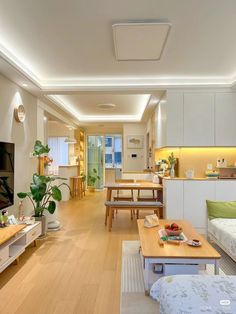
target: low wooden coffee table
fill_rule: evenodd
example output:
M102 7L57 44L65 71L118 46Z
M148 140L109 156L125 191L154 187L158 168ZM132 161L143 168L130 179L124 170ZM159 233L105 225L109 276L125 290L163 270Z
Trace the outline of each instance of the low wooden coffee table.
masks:
M215 268L215 274L219 274L219 266L218 262L221 257L219 253L199 234L194 229L188 221L178 220L173 221L169 220L159 220L160 226L152 228L144 228L144 219L137 219L141 248L140 252L143 260L144 273L145 293L148 294L152 283L151 279L152 271L154 264L162 264L163 272L157 275L159 276L164 276L178 274L194 274L198 273L200 263L201 264L213 264ZM202 243L202 247L191 247L186 243L182 243L178 246L173 244L165 244L164 247L160 246L158 241L159 239L158 230L163 228L166 223L170 224L175 222L183 228L183 232L189 240L193 239L197 239Z

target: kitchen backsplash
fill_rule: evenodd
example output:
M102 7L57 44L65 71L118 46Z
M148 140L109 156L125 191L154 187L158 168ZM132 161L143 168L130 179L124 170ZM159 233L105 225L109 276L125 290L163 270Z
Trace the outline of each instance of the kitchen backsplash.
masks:
M162 159L168 159L168 157L172 151L177 159L178 157L179 165L179 177L185 177L185 172L190 169L194 170L194 177L204 177L207 169L207 164L212 164L214 170L215 166L216 168L217 159L224 159L227 163L227 165L235 165L236 159L236 147L185 147L173 148L170 147L166 148L159 149L155 151L155 161Z

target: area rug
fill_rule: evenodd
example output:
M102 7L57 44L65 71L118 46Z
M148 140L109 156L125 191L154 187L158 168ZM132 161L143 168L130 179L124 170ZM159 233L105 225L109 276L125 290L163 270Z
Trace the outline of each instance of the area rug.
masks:
M139 257L139 253L140 241L123 241L122 246L122 260L121 283L121 293L120 314L155 314L159 313L159 307L157 302L153 300L149 297L145 296L144 291L144 287L143 274L140 256ZM225 253L218 246L213 244L214 248L220 253L222 257L220 261L220 275L236 275L236 263ZM199 271L202 273L214 274L214 265L207 265L206 270Z

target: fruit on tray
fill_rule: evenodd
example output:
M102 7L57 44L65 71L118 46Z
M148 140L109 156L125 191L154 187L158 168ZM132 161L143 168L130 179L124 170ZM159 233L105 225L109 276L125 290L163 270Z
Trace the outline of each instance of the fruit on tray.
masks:
M180 235L182 231L182 229L178 224L174 223L170 224L166 224L165 227L165 228L167 235Z

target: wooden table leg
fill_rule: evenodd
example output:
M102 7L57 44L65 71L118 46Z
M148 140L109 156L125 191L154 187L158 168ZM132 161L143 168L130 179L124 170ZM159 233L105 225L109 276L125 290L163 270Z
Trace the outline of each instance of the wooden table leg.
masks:
M112 220L113 208L111 207L109 207L109 227L108 225L109 232L111 232L112 224Z
M108 188L107 189L107 194L106 201L111 201L112 191L112 189ZM109 210L108 206L106 206L105 215L105 225L107 225L107 218L109 214Z
M105 227L107 224L107 219L109 214L109 210L108 206L106 206L105 215Z

